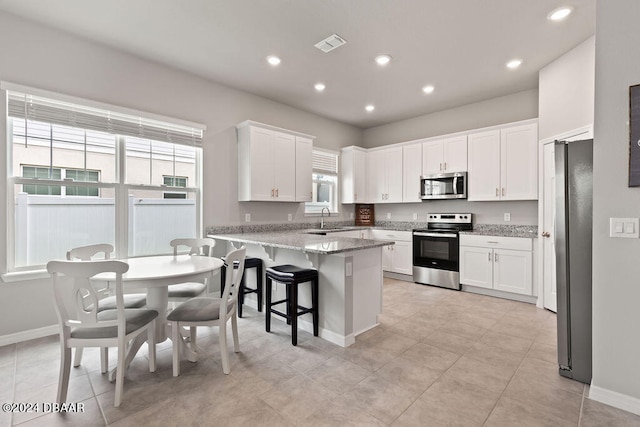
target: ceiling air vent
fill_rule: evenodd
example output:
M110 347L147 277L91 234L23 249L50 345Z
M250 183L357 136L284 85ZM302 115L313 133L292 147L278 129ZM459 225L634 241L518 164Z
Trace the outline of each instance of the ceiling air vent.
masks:
M315 47L324 52L327 53L345 44L347 40L345 40L336 34L332 34L332 35L321 41L315 44Z

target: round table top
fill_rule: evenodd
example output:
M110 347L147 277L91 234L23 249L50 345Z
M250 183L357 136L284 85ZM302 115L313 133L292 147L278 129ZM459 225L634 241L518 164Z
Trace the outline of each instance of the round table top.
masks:
M219 269L224 265L223 261L218 258L213 257L182 255L175 256L171 255L164 255L160 256L142 257L119 259L129 265L129 269L122 277L123 282L144 281L149 281L170 282L174 280L196 275L203 274ZM116 276L111 273L104 273L94 276L94 279L101 280L113 280Z

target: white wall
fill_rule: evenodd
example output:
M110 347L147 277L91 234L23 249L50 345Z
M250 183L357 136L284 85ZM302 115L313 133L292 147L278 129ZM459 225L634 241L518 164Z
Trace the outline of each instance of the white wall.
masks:
M595 70L595 37L591 37L539 71L539 139L543 140L584 126L593 124L594 110Z
M296 221L305 221L302 205L293 203L237 203L237 164L235 124L249 119L317 136L315 146L337 150L342 146L361 145L362 133L360 129L321 117L206 80L93 43L80 40L72 36L34 24L4 13L0 13L0 80L8 81L70 95L206 124L207 128L204 140L204 226L243 223L245 212L251 213L254 222L286 222L288 213L293 213ZM54 324L55 318L48 281L30 281L0 284L0 336ZM4 148L0 152L0 174L6 177L6 154ZM0 270L6 271L6 246L0 249ZM6 200L6 187L0 184L0 199ZM7 212L4 208L0 213L0 224L5 224ZM0 119L0 135L6 135L5 121ZM6 116L6 105L0 102L0 117ZM0 238L6 242L6 230L1 228Z
M474 129L538 117L538 89L529 90L480 102L469 104L463 106L371 128L365 130L363 137L363 147L370 148L390 144Z
M625 395L616 397L635 406L628 409L640 414L640 285L640 239L614 239L608 237L609 217L640 217L640 188L628 188L629 134L629 86L640 83L640 28L637 21L640 16L640 3L636 0L607 0L597 2L595 97L594 151L593 286L593 386Z
M363 146L368 148L474 129L538 117L538 90L529 90L510 95L492 99L389 124L364 130ZM413 213L418 213L418 220L425 221L427 213L444 212L469 212L474 214L474 222L484 224L535 225L537 221L537 201L491 202L471 202L464 200L455 200L451 201L428 201L420 203L385 205L376 205L376 218L385 220L390 212L392 221L412 221ZM504 213L511 213L511 222L504 222Z

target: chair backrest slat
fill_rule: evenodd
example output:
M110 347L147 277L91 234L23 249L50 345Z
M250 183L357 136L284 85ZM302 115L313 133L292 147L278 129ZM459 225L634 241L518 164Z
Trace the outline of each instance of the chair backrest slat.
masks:
M90 261L96 255L100 253L104 253L104 260L110 259L111 254L114 250L114 247L110 244L94 244L96 245L91 245L73 248L67 252L66 257L67 260L73 260L78 259L82 261Z
M78 320L84 323L95 323L97 328L101 326L97 319L98 301L97 292L91 280L96 275L102 273L115 273L116 293L116 306L118 311L119 329L121 323L124 331L124 301L122 293L122 275L130 268L127 263L115 260L107 260L103 261L87 261L83 262L71 261L50 261L47 265L47 270L52 276L55 306L59 321L64 330L70 320ZM71 314L66 308L66 300L73 297L76 307L75 314ZM85 297L78 296L87 294L92 295L94 304L87 306Z
M225 311L229 304L235 305L234 310L236 309L237 305L238 293L244 271L246 248L247 247L243 246L241 248L230 251L225 257L225 262L228 267L226 277L224 291L222 295L222 303L220 306L220 316L221 320L226 315ZM236 261L238 263L236 269L235 266Z
M196 255L213 256L213 252L212 250L215 245L215 240L211 238L176 238L171 241L170 244L173 249L174 256L178 255L178 249L181 245L189 248L189 255Z

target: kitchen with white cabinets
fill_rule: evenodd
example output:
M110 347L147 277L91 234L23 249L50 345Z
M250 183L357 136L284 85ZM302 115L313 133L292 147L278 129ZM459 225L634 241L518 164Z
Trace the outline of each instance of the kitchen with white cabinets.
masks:
M227 406L219 399L196 414L179 411L164 401L145 401L123 411L112 411L93 383L101 375L79 375L75 381L84 383L90 408L102 423L189 419L227 419L229 423L242 423L238 416L256 416L265 424L349 422L415 424L456 422L463 425L500 424L510 417L534 425L586 424L603 425L613 417L613 409L595 400L640 414L640 390L634 357L640 344L630 339L638 322L636 275L638 267L631 259L638 241L610 239L604 226L610 216L632 216L637 204L637 189L627 187L625 170L628 151L628 87L637 83L637 57L632 55L639 31L633 20L640 10L633 0L598 1L571 1L574 13L566 22L549 22L550 2L505 2L506 8L491 25L491 8L480 2L467 2L464 8L444 2L403 2L389 7L356 0L330 10L295 2L258 3L230 2L223 7L204 2L180 15L166 5L127 5L127 22L118 18L119 6L84 1L43 10L33 2L3 1L0 13L1 78L48 91L207 125L200 153L203 185L190 188L202 202L197 213L198 235L210 228L265 228L316 225L319 219L307 213L310 147L341 151L340 207L327 222L352 226L354 204L375 204L376 227L344 231L343 239L362 239L371 233L404 233L426 222L429 212L473 212L475 231L461 236L462 281L470 283L460 292L384 279L393 303L385 306L385 327L364 336L355 352L338 352L320 344L291 349L281 344L282 336L259 334L263 313L252 312L241 333L242 351L226 384L236 392L245 392L247 374L255 374L257 411L218 411ZM554 248L548 243L542 256L540 231L554 232L538 215L551 191L539 185L544 165L538 142L594 125L597 159L594 216L594 380L589 388L578 388L547 374L553 361L553 341L538 341L553 315L530 304L540 297L540 268ZM3 373L11 372L6 400L33 400L52 390L51 383L31 383L24 368L45 373L57 355L49 338L55 318L44 272L30 271L8 276L12 257L12 210L8 199L0 235L6 243L0 255L4 283L0 287L0 308L8 320L0 325L4 344L30 340L29 346L17 344L2 353ZM544 327L525 330L533 336L510 372L484 352L526 338L526 333L501 342L489 340L504 332L470 324L483 304L509 306L502 328L543 319ZM446 298L469 329L476 327L475 343L459 351L426 336L413 314L397 307L413 305L427 313ZM419 201L419 175L452 172L459 168L469 172L467 200ZM390 32L385 39L410 33L386 65L378 65L353 34L354 29L373 40L380 35L379 22L402 23L406 30ZM457 354L443 376L429 378L431 371L406 361L428 346ZM391 237L397 250L381 249L380 262L389 277L407 276L408 240L397 234ZM294 393L275 384L302 375L318 391L336 381L339 390L358 397L358 405L346 408L340 398L322 393ZM348 43L335 52L318 51L313 44L336 30ZM401 380L382 384L385 393L373 393L376 377L393 369ZM223 377L211 370L207 383L196 383L213 396ZM440 400L443 391L465 397L465 405ZM505 68L513 53L525 60L519 70ZM23 424L25 417L0 415L0 424ZM146 22L147 48L132 22ZM310 408L303 421L291 416L292 407ZM458 46L464 40L469 57L450 47L436 53L438 46ZM263 369L243 370L257 353ZM473 295L466 291L519 300L529 304ZM463 29L437 38L438 27ZM464 22L483 23L472 35ZM442 67L425 67L425 59L435 58ZM585 42L589 60L574 50ZM336 68L328 78L320 60ZM275 52L282 57L280 66L268 61ZM162 378L152 388L172 388ZM4 188L11 188L10 173L4 173ZM117 238L126 242L127 229L120 229ZM497 374L469 385L483 373ZM210 356L204 372L219 362ZM447 77L458 80L457 84L439 84ZM593 36L597 16L598 54ZM53 422L56 414L36 414ZM126 223L126 212L120 212L116 220ZM445 327L438 325L436 333L443 339ZM6 149L1 164L11 165ZM147 395L150 389L142 383L138 391ZM87 351L83 364L95 363ZM0 135L10 134L3 120ZM424 13L433 5L441 14ZM236 124L251 119L242 131ZM335 375L347 366L350 375ZM424 379L418 394L415 379ZM459 163L465 146L466 165ZM594 114L594 88L599 101ZM633 426L637 419L621 418ZM488 75L491 82L475 80Z

